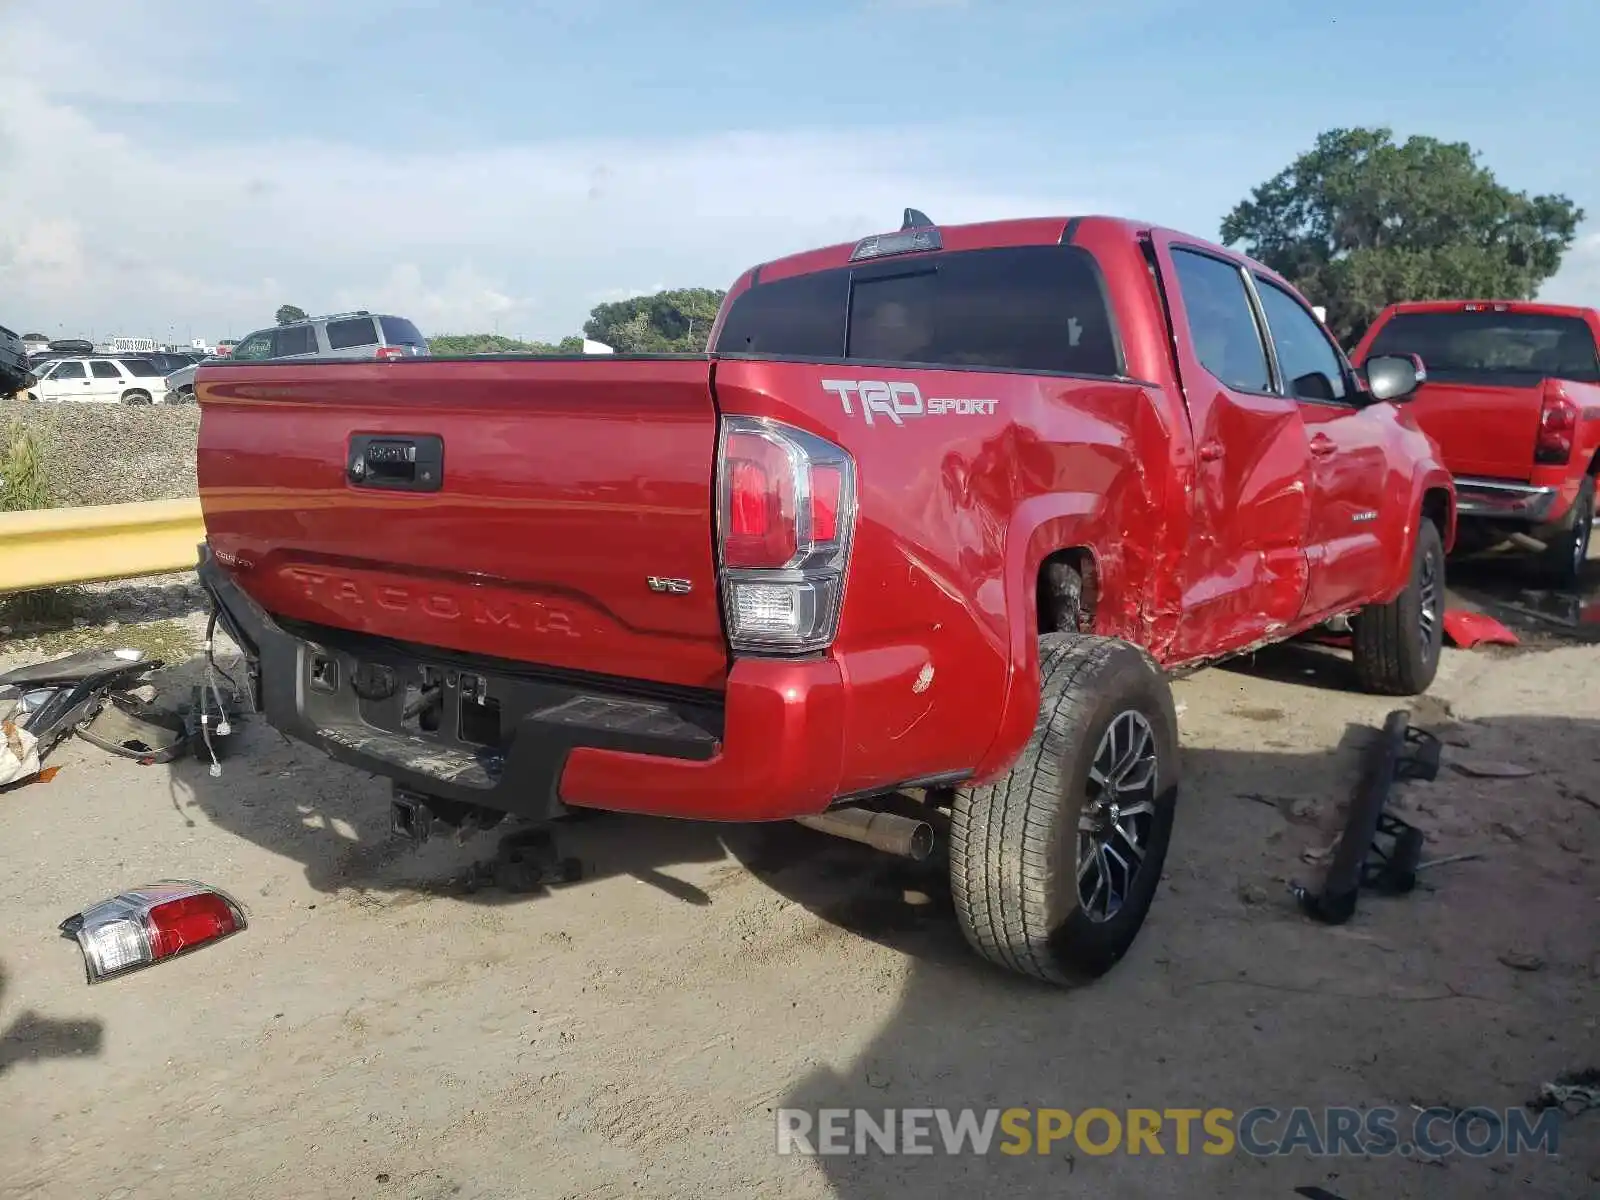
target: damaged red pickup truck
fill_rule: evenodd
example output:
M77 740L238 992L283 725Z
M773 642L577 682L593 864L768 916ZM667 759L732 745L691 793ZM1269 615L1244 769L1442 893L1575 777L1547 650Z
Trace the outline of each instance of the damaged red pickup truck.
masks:
M1484 548L1517 532L1544 541L1544 567L1557 587L1576 587L1587 561L1595 518L1597 480L1600 476L1600 315L1595 309L1511 301L1435 301L1395 304L1381 312L1352 355L1357 363L1373 355L1417 354L1426 362L1428 378L1408 407L1420 427L1436 440L1443 462L1454 474L1459 497L1463 548Z
M508 812L540 822L583 807L726 821L802 818L833 832L923 855L931 827L946 830L954 897L967 939L994 963L1062 984L1103 973L1131 945L1154 896L1171 830L1181 764L1166 668L1203 664L1349 616L1359 677L1375 692L1410 695L1428 687L1440 656L1444 558L1455 529L1452 481L1398 402L1417 384L1414 359L1374 359L1357 375L1298 294L1250 260L1173 232L1099 216L936 227L911 210L902 230L762 264L732 286L704 356L202 365L196 382L202 414L198 471L210 545L200 567L227 630L249 654L256 703L279 729L393 781L406 818L460 822Z

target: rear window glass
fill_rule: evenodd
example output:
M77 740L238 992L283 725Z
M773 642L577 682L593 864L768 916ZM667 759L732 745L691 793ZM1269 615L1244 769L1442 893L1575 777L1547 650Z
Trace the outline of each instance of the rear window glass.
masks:
M127 359L122 360L124 368L135 377L146 378L159 376L164 374L155 363L147 359Z
M761 284L742 294L732 305L717 345L717 351L785 357L843 357L868 361L1113 376L1121 373L1115 333L1094 261L1078 247L1028 246L945 253L900 263L888 260Z
M1531 385L1546 377L1579 382L1600 382L1595 341L1587 324L1581 318L1531 312L1400 312L1382 326L1366 355L1415 354L1422 358L1430 377L1461 379L1492 376L1516 378Z
M377 344L374 324L372 318L355 318L331 322L326 327L330 348L336 350Z
M426 347L426 341L411 321L391 316L380 317L384 343L388 345L406 345L420 347Z

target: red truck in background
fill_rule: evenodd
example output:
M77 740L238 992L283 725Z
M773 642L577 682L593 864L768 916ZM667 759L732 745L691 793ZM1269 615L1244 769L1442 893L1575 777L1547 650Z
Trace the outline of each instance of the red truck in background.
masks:
M790 819L919 857L934 826L947 831L953 895L966 937L990 961L1059 984L1097 976L1125 954L1154 898L1180 783L1177 723L1164 669L1203 664L1349 617L1359 679L1374 692L1411 695L1428 688L1441 654L1445 554L1455 535L1451 478L1400 403L1417 383L1415 359L1374 357L1357 373L1298 294L1262 265L1185 235L1111 217L1055 218L937 227L910 209L902 230L762 264L735 281L702 356L416 359L394 362L207 363L199 368L199 479L209 541L199 568L226 629L247 653L256 706L281 730L395 782L397 826L490 822L506 812L543 823L579 807L725 821Z
M1459 498L1463 548L1482 548L1519 532L1545 542L1545 566L1556 586L1575 587L1587 561L1595 516L1596 479L1600 472L1600 314L1595 309L1510 301L1436 301L1394 304L1381 312L1352 355L1358 364L1375 355L1416 354L1426 363L1427 380L1407 407L1420 427L1437 441L1442 460L1454 475Z

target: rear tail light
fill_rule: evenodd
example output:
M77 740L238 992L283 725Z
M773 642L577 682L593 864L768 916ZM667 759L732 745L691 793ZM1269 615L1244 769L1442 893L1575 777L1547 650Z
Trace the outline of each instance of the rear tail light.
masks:
M247 927L245 917L237 903L219 890L190 881L165 881L119 894L65 920L60 927L64 935L77 939L84 957L88 982L92 984L171 958L229 936Z
M844 450L809 433L765 419L728 417L722 419L718 466L718 515L720 576L729 642L737 652L804 653L827 648L836 636L856 508L854 463Z
M386 346L377 347L376 358L380 361L391 361L401 359L409 356L408 348L401 346Z
M1560 390L1559 385L1547 386L1544 394L1534 458L1537 464L1562 465L1568 463L1573 450L1579 414L1576 404Z

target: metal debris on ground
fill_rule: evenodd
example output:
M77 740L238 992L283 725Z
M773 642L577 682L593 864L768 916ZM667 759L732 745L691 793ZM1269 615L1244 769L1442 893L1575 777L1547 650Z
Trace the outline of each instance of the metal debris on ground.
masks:
M1537 1097L1527 1103L1527 1107L1537 1110L1560 1108L1567 1116L1574 1116L1591 1109L1600 1109L1600 1069L1588 1068L1580 1071L1563 1073L1554 1081L1542 1084Z
M138 685L144 675L163 664L159 660L147 659L141 650L120 649L86 651L0 673L0 722L6 729L4 749L0 754L0 786L12 787L39 779L44 760L62 740L98 715L110 694Z
M1452 763L1454 769L1461 773L1472 777L1513 779L1530 777L1536 773L1533 769L1517 764L1499 761L1481 760L1469 760Z
M212 774L220 774L220 759L234 724L242 718L243 708L236 691L220 688L213 677L193 687L186 703L164 705L146 677L164 665L161 660L148 658L138 649L85 651L0 673L0 789L49 779L55 768L43 768L43 761L64 739L74 734L103 750L147 765L169 762L186 753L212 764Z
M1346 827L1337 843L1320 892L1314 893L1299 884L1290 884L1290 891L1306 914L1326 924L1342 924L1354 914L1358 892L1363 888L1387 895L1405 894L1414 889L1423 843L1421 830L1383 810L1394 782L1398 780L1428 781L1437 778L1441 749L1438 739L1428 732L1411 727L1409 711L1396 710L1388 714L1380 737L1374 742L1350 808Z

